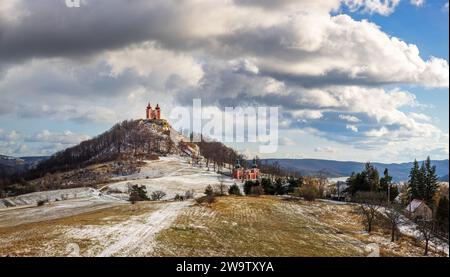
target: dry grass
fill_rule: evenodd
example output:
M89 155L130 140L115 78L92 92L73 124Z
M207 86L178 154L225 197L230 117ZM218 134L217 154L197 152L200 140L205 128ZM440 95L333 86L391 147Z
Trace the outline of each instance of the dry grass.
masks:
M391 243L388 222L379 216L374 230L370 235L366 233L356 206L318 202L286 201L276 197L217 197L213 204L201 204L186 208L169 228L163 230L156 235L153 256L304 256L310 257L351 256L366 256L365 247L371 243L377 243L380 247L380 255L385 256L421 256L423 252L423 244L410 237L403 236L396 243ZM120 228L121 223L132 224L167 204L143 202L135 205L121 205L54 220L25 224L13 227L0 228L0 256L64 256L68 254L67 245L74 242L80 246L80 255L92 256L101 252L105 246L117 240L117 232L107 233L109 237L90 235L92 231L107 229L111 227ZM431 250L431 256L438 256L443 254ZM81 232L77 237L72 232ZM105 243L99 245L99 238Z
M374 230L370 235L366 233L356 206L348 205L341 205L319 202L285 201L275 197L222 197L209 206L199 205L180 215L172 227L161 232L157 238L158 243L156 250L156 256L298 256L316 257L331 256L367 256L366 246L375 243L379 245L381 256L421 256L423 251L423 245L414 238L403 236L395 243L390 243L390 231L388 222L383 217L378 217ZM444 254L431 251L433 256L439 256Z
M313 256L363 256L361 243L312 217L305 214L299 204L285 202L273 197L221 197L210 208L202 206L193 207L180 216L172 227L160 233L157 239L156 255L161 256Z

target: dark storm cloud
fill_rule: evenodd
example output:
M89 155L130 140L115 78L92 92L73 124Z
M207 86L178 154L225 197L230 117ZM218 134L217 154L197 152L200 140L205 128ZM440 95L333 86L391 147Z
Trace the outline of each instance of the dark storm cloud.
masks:
M80 8L66 8L64 1L46 0L34 1L24 0L22 8L26 9L27 15L23 16L17 23L1 23L0 28L0 61L14 63L12 62L38 57L51 57L84 56L94 54L100 51L119 48L146 40L152 37L165 36L164 34L173 32L170 21L172 10L169 5L141 0L137 0L125 2L120 0L103 0L89 1L87 5Z
M316 76L301 74L292 74L267 70L263 70L259 73L262 75L269 76L279 80L283 80L287 84L294 86L301 86L305 88L323 88L327 87L331 85L346 86L353 86L351 85L364 86L377 87L390 84L395 84L395 82L388 82L384 80L379 79L375 76L371 78L367 77L350 77L349 73L336 70L331 70L322 75ZM398 84L402 84L399 81Z

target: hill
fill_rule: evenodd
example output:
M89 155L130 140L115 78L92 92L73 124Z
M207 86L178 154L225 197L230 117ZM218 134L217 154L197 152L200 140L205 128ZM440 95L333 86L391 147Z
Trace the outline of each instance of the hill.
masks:
M298 171L304 175L316 175L322 171L327 177L343 177L350 176L352 172L360 172L364 167L364 163L348 161L350 162L329 160L311 159L266 159L261 162L271 164L278 163L282 168ZM403 181L408 179L409 172L413 164L412 161L408 163L373 163L376 168L381 172L383 172L385 168L388 168L391 176L393 176L395 181ZM449 174L449 160L433 160L432 164L436 166L438 176L444 176Z
M191 143L186 137L174 130L165 119L153 119L149 120L131 120L116 124L112 128L96 137L64 150L49 157L29 157L23 158L3 157L3 165L11 168L10 172L19 173L14 175L0 175L0 198L43 191L89 187L94 188L100 185L109 183L119 176L129 176L141 172L147 161L159 160L163 157L174 156L181 158L186 157L196 164L203 160L207 168L211 167L214 172L218 171L223 172L229 170L226 166L234 163L238 155L234 150L219 142L206 139L198 143Z
M111 129L96 137L64 150L49 157L33 157L17 158L1 156L0 161L0 197L15 196L40 191L64 189L83 187L92 187L109 182L113 177L132 174L138 172L144 160L158 160L161 156L173 155L189 157L197 157L201 151L196 144L187 142L186 138L173 129L167 121L162 119L154 119L152 120L131 120L116 124Z
M127 121L114 125L111 129L92 139L85 141L80 144L57 153L46 160L39 163L31 173L31 178L40 177L48 173L52 173L86 167L90 165L120 160L123 161L137 161L145 159L157 159L157 157L172 154L194 156L199 154L199 148L194 144L188 143L186 139L171 127L167 121L162 119L156 119L152 120L133 120Z
M442 176L439 178L439 181L444 182L449 182L449 174Z

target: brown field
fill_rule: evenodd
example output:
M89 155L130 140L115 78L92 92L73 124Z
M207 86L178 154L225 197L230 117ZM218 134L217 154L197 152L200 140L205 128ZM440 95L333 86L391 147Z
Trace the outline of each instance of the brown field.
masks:
M400 240L394 243L390 243L390 231L384 220L378 219L375 229L370 236L365 232L356 206L346 205L339 205L321 202L288 201L273 197L222 197L210 206L199 205L188 210L181 214L171 227L161 232L157 237L156 256L301 256L305 257L360 256L367 256L371 250L365 248L372 243L377 243L380 247L380 256L421 256L423 251L422 245L413 238L402 236ZM432 255L443 255L432 251Z
M112 207L101 207L92 211L86 211L73 215L62 213L60 218L15 224L13 219L8 219L12 225L0 227L0 256L66 256L73 252L72 246L76 244L81 256L248 256L301 256L305 257L364 256L369 254L367 244L376 243L380 246L380 256L421 256L423 252L423 245L411 237L403 236L395 243L390 243L390 233L386 220L378 219L373 233L369 235L365 232L356 206L321 202L290 201L275 197L263 197L220 197L211 206L189 202L145 202L134 205L128 204L118 204ZM49 209L53 207L46 206L21 209L17 212L29 213L35 209ZM435 256L443 255L432 250L430 255Z

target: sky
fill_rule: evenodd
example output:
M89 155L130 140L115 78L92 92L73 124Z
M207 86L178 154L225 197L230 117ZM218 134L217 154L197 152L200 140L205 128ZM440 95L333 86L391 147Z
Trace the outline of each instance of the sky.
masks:
M0 0L0 154L16 156L49 155L100 134L121 120L143 118L147 101L162 105L163 117L167 118L174 107L191 107L193 98L201 99L204 108L218 112L229 106L256 106L279 107L280 114L279 147L277 153L267 154L258 153L258 145L251 143L230 143L233 147L250 157L256 155L266 158L310 158L359 161L404 162L426 158L429 154L432 159L447 159L449 154L449 9L447 0L152 0L82 0L80 8L68 8L64 0Z

